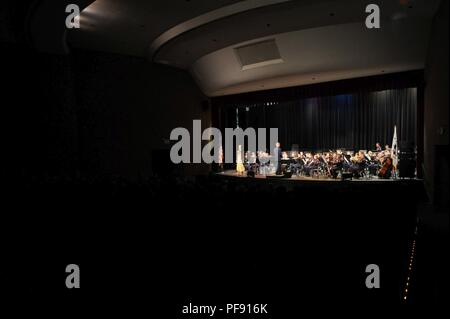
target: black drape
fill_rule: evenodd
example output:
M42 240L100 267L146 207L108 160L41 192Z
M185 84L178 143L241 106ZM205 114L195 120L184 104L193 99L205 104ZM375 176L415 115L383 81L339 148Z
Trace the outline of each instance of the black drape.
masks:
M416 143L417 88L401 88L378 91L361 91L356 93L326 96L311 97L289 101L257 103L250 105L242 104L227 108L227 124L235 127L238 121L240 127L266 128L275 127L279 129L279 140L285 150L289 150L293 144L298 144L300 149L321 150L343 148L356 150L361 149L373 149L376 142L390 145L393 137L394 125L397 126L398 141L407 141Z

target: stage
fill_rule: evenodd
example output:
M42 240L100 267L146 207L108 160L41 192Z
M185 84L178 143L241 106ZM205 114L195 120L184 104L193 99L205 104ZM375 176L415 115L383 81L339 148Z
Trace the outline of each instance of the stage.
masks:
M320 176L318 177L313 177L301 175L300 176L294 175L290 177L286 177L282 175L270 174L259 174L252 177L247 176L247 171L243 175L239 175L236 171L231 169L216 173L217 175L230 177L243 178L247 179L249 178L256 179L269 180L280 179L301 182L340 182L344 181L340 178L333 178ZM370 177L354 178L345 179L345 181L361 183L362 182L388 183L404 181L422 181L421 179L415 178L393 178L383 179L376 176L368 176Z
M274 186L283 186L288 189L291 189L295 187L303 187L307 186L316 187L329 187L334 188L359 186L386 186L405 185L423 187L423 180L416 178L395 178L383 179L376 176L372 176L360 178L355 178L343 179L339 178L335 179L322 176L318 177L300 176L292 175L292 177L286 177L282 175L269 174L263 175L255 175L255 177L251 177L247 176L247 172L240 176L235 170L230 169L215 173L217 177L234 182L249 183L258 183L259 185L266 184Z

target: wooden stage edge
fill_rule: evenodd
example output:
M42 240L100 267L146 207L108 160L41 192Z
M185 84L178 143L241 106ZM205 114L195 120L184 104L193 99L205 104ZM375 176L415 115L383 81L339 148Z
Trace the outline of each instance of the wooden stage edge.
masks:
M215 174L218 176L235 179L250 180L266 181L271 182L276 181L280 181L292 183L327 183L331 184L338 183L353 183L362 184L360 183L376 184L409 183L421 183L424 181L422 179L414 178L398 178L382 179L375 176L372 177L356 178L341 180L340 178L334 179L327 177L321 177L317 178L305 176L296 176L294 175L290 178L278 175L273 174L261 175L257 175L254 177L248 177L245 171L244 175L239 175L235 170L226 170Z

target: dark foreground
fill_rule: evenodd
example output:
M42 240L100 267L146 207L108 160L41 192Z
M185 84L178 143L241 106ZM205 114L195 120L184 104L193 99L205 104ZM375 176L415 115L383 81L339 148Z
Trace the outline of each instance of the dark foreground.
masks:
M10 208L4 223L2 289L26 306L19 309L54 309L53 304L64 305L78 313L107 313L121 310L152 315L161 318L205 318L209 315L182 315L182 305L214 305L225 308L227 303L266 304L269 314L256 316L264 318L286 318L310 308L319 312L343 309L351 310L358 306L380 307L409 303L403 299L411 244L414 239L418 209L425 196L420 182L405 182L382 184L339 183L332 187L303 185L287 188L282 183L244 179L230 179L211 176L195 178L160 178L131 183L121 179L52 178L22 181L8 184L7 199ZM65 267L72 262L80 266L81 288L69 290L65 285ZM380 267L381 289L367 289L365 267L375 263ZM409 297L412 301L417 291L412 277ZM229 318L224 313L217 313L216 318Z

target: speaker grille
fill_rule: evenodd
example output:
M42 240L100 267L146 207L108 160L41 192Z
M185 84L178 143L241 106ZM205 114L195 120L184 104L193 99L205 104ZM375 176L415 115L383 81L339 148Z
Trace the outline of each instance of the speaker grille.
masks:
M263 41L250 44L235 48L236 54L241 64L242 70L252 69L253 68L265 66L273 64L282 63L283 61L276 43L274 39L272 39Z

